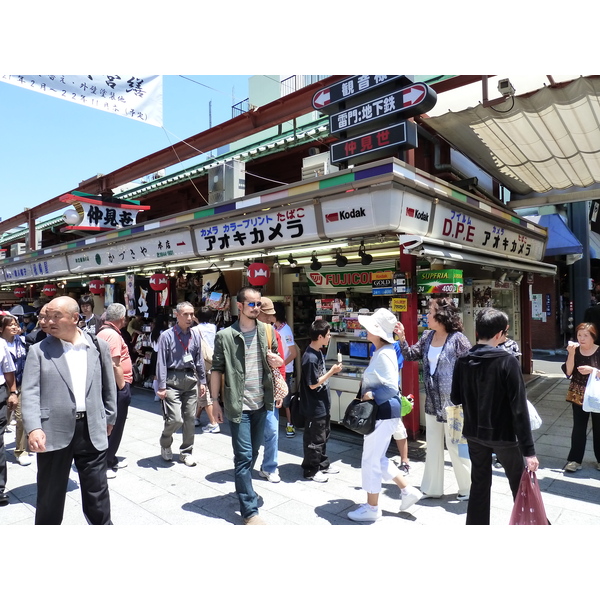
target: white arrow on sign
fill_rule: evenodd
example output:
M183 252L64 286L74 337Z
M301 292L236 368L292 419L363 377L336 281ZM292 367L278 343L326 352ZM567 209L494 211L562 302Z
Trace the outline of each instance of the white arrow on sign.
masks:
M403 106L411 106L416 104L420 102L426 93L425 87L421 85L417 85L406 89L403 93Z
M313 100L313 106L316 108L322 108L330 103L330 88L325 88L314 95Z

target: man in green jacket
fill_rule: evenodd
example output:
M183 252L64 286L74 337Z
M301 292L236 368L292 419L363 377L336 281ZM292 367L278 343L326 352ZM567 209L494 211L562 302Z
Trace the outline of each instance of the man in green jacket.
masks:
M261 306L261 292L250 286L241 289L237 294L238 322L216 333L210 382L210 395L220 401L214 403L214 416L219 423L223 422L222 403L225 415L229 422L234 456L235 489L240 503L240 511L245 524L264 524L258 513L258 497L252 486L252 470L257 459L260 447L263 442L266 414L274 405L271 368L283 365L283 358L278 355L276 336L272 338L271 348L267 348L266 325L257 321Z

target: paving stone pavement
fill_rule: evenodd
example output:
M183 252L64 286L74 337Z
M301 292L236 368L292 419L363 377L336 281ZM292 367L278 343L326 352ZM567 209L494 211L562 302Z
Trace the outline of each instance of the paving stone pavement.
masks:
M135 525L224 526L242 524L234 484L231 441L227 424L216 434L204 433L197 427L194 453L199 465L188 467L178 462L177 446L181 438L177 433L173 447L175 461L168 463L161 458L158 440L163 425L159 405L148 390L135 388L119 456L128 458L128 467L119 470L116 478L109 481L113 521L116 526ZM308 526L348 525L361 526L347 519L347 512L365 500L360 477L361 438L336 425L328 445L328 456L341 471L324 484L303 480L300 464L302 459L301 431L293 438L284 437L283 419L279 445L280 483L271 484L258 475L262 453L257 463L253 484L261 499L260 514L269 525L301 525ZM600 523L600 473L597 469L589 433L583 470L569 475L562 471L570 444L571 409L565 398L568 381L555 374L529 377L527 393L543 420L542 428L534 432L537 454L541 464L538 477L548 517L554 526L585 526ZM384 483L380 501L384 517L372 527L441 526L464 525L467 503L456 500L457 489L446 453L445 495L440 499L424 499L407 511L399 513L399 491L393 483ZM5 525L33 525L36 495L36 461L24 468L14 460L14 427L5 436L7 451L9 505L0 508L0 524ZM493 469L491 526L508 524L513 501L503 469ZM77 472L73 468L70 479L63 524L82 525L86 523L82 512ZM409 479L412 485L420 486L424 465L425 445L424 438L409 442L409 456L412 467ZM394 444L390 444L389 456L398 455Z

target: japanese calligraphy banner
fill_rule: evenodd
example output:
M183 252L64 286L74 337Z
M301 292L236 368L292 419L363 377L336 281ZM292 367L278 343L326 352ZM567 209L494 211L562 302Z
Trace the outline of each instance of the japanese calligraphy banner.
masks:
M163 88L162 75L133 76L129 75L0 75L0 82L8 83L24 89L30 90L142 122L161 127L163 123Z
M32 262L22 263L18 261L10 265L4 265L4 281L9 282L26 281L41 278L47 278L53 276L59 277L68 275L69 271L66 256L41 258Z
M314 206L302 206L297 208L275 209L244 216L236 221L231 221L195 228L194 233L199 255L216 255L234 251L248 250L249 254L258 250L293 243L301 243L319 240L315 216Z
M195 256L191 233L187 230L183 230L156 235L150 238L144 238L137 240L131 240L126 243L108 245L100 248L76 251L68 255L68 262L71 273L97 272L106 269L115 269L152 263L163 262L167 264L174 260L191 258Z
M511 229L508 220L505 225L490 222L467 213L447 207L440 203L436 206L433 225L429 237L459 244L469 247L496 252L506 257L523 258L530 260L542 260L544 252L544 242L538 238L516 229Z

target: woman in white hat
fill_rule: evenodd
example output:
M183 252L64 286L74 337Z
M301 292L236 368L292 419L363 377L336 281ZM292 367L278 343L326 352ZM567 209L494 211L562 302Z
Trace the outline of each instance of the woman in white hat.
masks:
M362 522L372 522L378 520L382 514L378 504L379 495L383 481L393 480L401 491L401 499L400 510L406 510L421 498L421 493L416 488L409 486L401 472L386 456L391 436L395 431L401 418L398 382L398 363L394 344L394 329L397 323L395 316L388 309L380 308L372 315L359 315L359 322L367 331L367 339L376 347L369 365L364 372L361 388L362 400L375 400L378 406L376 426L374 431L364 437L361 465L362 488L367 494L367 502L348 514L350 520Z
M462 332L462 322L459 311L450 298L435 298L430 301L428 319L428 328L416 344L409 347L405 339L404 327L399 323L396 332L399 337L404 358L411 361L423 360L423 378L425 390L425 412L427 453L421 486L421 490L427 497L440 498L444 491L444 442L445 440L458 486L457 500L468 500L471 486L471 464L469 458L459 455L458 445L451 443L445 408L450 405L450 397L454 367L456 359L469 353L472 344Z

